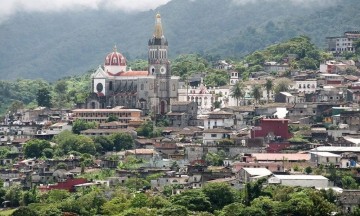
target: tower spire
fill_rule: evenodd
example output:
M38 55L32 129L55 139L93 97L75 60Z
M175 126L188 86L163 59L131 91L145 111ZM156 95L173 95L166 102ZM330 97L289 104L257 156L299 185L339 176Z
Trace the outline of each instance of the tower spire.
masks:
M161 21L161 17L159 13L157 13L156 17L155 28L154 37L157 39L161 39L163 36L163 31Z

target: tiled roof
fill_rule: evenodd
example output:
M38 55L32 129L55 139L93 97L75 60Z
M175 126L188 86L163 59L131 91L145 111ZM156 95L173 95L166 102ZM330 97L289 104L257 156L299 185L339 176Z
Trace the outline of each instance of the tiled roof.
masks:
M292 154L288 153L289 154L283 153L253 153L252 156L256 158L257 161L284 161L282 160L289 161L300 161L304 160L306 161L310 160L310 154L302 154L296 153Z

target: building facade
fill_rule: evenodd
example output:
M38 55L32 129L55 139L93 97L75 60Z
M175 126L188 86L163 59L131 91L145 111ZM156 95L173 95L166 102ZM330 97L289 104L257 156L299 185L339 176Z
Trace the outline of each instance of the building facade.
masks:
M156 14L155 28L153 36L148 42L148 71L133 71L127 68L126 58L122 54L118 52L115 45L113 52L109 53L105 58L104 65L99 67L95 73L91 75L92 81L92 93L87 99L86 104L86 108L91 109L99 109L110 108L118 106L123 106L127 108L134 109L134 108L143 110L144 114L152 112L156 114L164 114L170 111L170 105L172 101L177 101L178 95L178 82L179 78L171 76L170 65L168 58L168 42L163 33L161 18L160 14Z

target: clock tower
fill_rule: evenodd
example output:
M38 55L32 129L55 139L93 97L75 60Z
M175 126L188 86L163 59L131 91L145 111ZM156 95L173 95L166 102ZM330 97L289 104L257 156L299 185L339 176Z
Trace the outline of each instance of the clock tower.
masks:
M149 74L154 76L154 93L153 108L155 114L164 114L170 111L171 96L171 85L172 83L171 78L170 63L168 59L168 40L164 37L160 14L157 14L156 16L154 33L152 38L148 42L148 65Z

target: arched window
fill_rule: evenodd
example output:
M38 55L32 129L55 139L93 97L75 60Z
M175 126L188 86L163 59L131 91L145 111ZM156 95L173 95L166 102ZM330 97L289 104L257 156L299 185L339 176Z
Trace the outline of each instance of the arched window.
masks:
M117 62L117 58L115 56L113 59L113 63L116 64Z
M113 89L113 82L111 80L109 83L109 90L112 91Z

